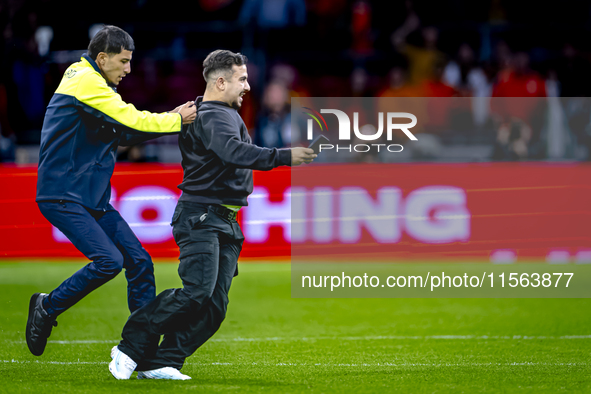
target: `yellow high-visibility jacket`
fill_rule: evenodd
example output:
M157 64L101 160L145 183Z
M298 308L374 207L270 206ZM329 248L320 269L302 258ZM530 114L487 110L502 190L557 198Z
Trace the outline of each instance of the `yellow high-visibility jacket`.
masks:
M114 170L117 149L119 145L129 145L167 134L181 132L182 118L179 113L166 113L158 114L137 110L133 105L124 102L113 86L108 84L94 61L85 54L79 62L73 64L66 70L62 79L47 108L42 130L39 163L36 201L60 200L76 202L94 210L104 210L108 208L111 193L110 180Z

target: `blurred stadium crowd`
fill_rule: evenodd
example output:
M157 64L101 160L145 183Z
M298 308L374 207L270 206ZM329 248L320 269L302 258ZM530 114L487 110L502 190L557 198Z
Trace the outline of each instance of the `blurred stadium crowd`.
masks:
M400 161L591 160L591 99L591 46L588 39L591 32L591 2L564 0L550 6L531 0L446 0L438 1L416 0L379 1L361 0L197 0L189 5L153 0L118 1L108 0L87 7L63 0L3 0L0 4L0 41L2 48L0 67L0 162L36 163L40 131L46 106L65 69L84 53L90 37L103 24L116 24L131 33L136 43L131 73L117 89L126 101L149 111L166 111L204 92L201 63L210 50L225 48L248 55L251 90L240 112L256 143L263 146L306 145L301 130L291 129L290 97L470 97L469 120L458 123L450 119L448 129L425 130L421 143L395 159ZM120 152L119 160L177 162L179 158L175 137L166 137ZM494 111L496 97L531 97L538 106L530 111Z

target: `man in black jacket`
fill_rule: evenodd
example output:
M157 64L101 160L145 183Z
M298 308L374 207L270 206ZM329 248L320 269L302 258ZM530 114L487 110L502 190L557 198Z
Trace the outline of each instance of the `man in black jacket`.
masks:
M236 214L240 207L247 205L247 197L253 190L252 170L269 170L282 165L293 166L311 162L316 156L311 149L299 147L290 149L262 148L252 144L246 127L237 111L241 107L244 94L250 90L245 56L224 50L211 52L204 62L204 75L207 85L204 97L198 101L198 114L193 124L183 130L179 138L184 176L179 188L183 191L172 219L173 234L180 251L179 274L183 282L183 288L165 290L153 301L132 314L124 327L120 344L112 349L109 370L118 379L128 379L134 370L138 370L138 378L185 380L191 378L179 372L186 358L192 354L217 331L225 317L228 301L228 293L233 277L237 275L237 262L244 238L236 219Z

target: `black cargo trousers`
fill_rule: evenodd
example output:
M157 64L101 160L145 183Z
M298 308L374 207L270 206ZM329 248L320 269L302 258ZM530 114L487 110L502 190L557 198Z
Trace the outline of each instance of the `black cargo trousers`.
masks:
M183 284L183 288L168 289L162 292L151 302L134 312L129 318L122 331L122 340L118 346L120 350L138 363L136 371L143 371L166 367L181 369L186 358L190 356L218 330L225 317L228 303L228 293L233 277L237 275L237 261L242 248L244 237L232 211L220 206L191 202L179 201L172 220L173 234L180 251L178 272ZM159 345L161 335L165 336Z

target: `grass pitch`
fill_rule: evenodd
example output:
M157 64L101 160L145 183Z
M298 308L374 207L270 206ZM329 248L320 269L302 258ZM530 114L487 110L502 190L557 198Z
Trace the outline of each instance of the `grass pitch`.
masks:
M290 299L290 265L278 263L243 264L231 290L228 315L219 332L188 360L181 372L194 377L189 381L139 381L134 376L128 381L116 381L108 371L110 349L120 339L120 331L128 317L125 280L123 274L92 293L59 318L44 354L40 357L31 356L26 346L24 333L29 299L33 292L48 292L79 268L83 263L42 263L0 262L0 393L80 393L103 392L121 393L182 392L219 392L324 393L341 392L370 393L400 392L409 393L457 392L474 393L518 392L522 393L591 392L591 299ZM175 264L156 264L157 291L180 286Z

